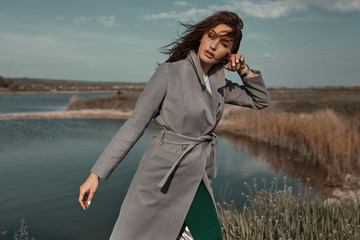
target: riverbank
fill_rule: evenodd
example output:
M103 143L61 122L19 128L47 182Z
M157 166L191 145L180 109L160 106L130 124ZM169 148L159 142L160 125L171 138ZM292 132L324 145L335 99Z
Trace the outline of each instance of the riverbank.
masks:
M359 176L360 162L360 142L359 123L354 122L340 117L332 110L321 110L313 113L301 114L278 112L274 112L270 109L266 111L257 111L242 109L231 112L223 119L216 129L216 133L220 135L232 135L235 139L237 135L246 138L253 142L257 142L256 146L263 144L269 145L273 149L267 158L274 167L295 178L301 178L303 183L309 176L314 176L311 170L316 169L315 177L311 179L321 191L328 202L338 203L340 201L349 199L360 204L360 180ZM321 175L325 176L321 179L317 179ZM319 184L315 181L321 181Z
M283 189L276 189L276 179L266 186L265 180L263 181L264 187L259 190L256 181L252 184L247 184L249 190L249 194L244 194L247 199L247 203L242 210L235 208L233 203L218 203L219 218L223 232L223 238L228 240L243 239L350 239L359 239L360 235L360 205L350 201L340 201L336 204L331 204L327 201L315 200L309 200L307 194L308 188L295 192L292 188L285 185Z
M0 95L20 95L39 94L72 94L91 93L111 93L115 94L119 91L115 90L60 90L62 91L57 90L53 90L47 91L49 90L44 91L38 90L40 91L14 91L2 90L0 87Z
M30 119L47 118L49 119L54 118L74 118L74 119L78 118L107 119L126 119L130 116L132 112L126 112L118 110L112 110L94 109L88 110L90 109L84 109L82 110L60 111L46 112L28 113L18 114L0 115L0 120L26 119Z
M318 180L317 187L322 187L324 195L334 202L348 198L360 202L360 181L359 177L360 167L360 122L360 91L356 88L327 88L313 89L270 89L272 104L269 108L261 111L226 105L222 119L215 131L219 134L230 134L247 138L260 144L266 144L274 148L280 148L290 153L286 158L284 153L280 154L276 161L284 163L298 163L297 169L316 169L325 173L324 179ZM71 98L66 111L39 113L17 114L0 116L0 119L41 118L118 118L125 119L130 116L139 94L123 92L117 95L90 99ZM298 170L293 177L297 179ZM307 178L305 172L303 179ZM291 175L291 172L284 172Z
M295 91L283 89L271 89L270 93L273 105L261 111L232 107L223 118L216 130L218 134L229 133L240 136L262 143L289 153L287 157L276 161L299 163L298 169L308 169L315 168L325 172L326 177L322 183L324 196L333 202L349 198L360 203L360 150L360 91L355 88L321 88L319 89L305 89L301 91Z

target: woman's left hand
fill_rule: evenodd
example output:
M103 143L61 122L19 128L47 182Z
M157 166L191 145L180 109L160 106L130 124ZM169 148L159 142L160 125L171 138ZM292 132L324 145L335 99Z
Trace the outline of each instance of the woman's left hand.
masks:
M231 54L230 50L227 54L227 57L228 63L225 67L227 70L232 71L237 71L239 75L245 74L244 73L247 71L247 67L245 63L245 59L243 54Z

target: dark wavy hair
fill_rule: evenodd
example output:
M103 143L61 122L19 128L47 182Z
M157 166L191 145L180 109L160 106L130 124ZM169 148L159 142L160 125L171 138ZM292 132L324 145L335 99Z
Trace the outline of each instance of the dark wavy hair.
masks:
M242 33L243 23L240 17L236 14L232 12L226 11L219 11L208 17L196 24L187 24L180 22L179 23L186 28L186 29L180 37L171 43L160 48L162 53L170 55L166 62L173 62L181 60L186 58L187 54L190 50L194 50L197 52L199 47L202 36L213 28L220 24L224 24L232 28L232 31L226 34L226 36L231 38L233 42L231 53L235 53L239 50L240 44L242 37Z

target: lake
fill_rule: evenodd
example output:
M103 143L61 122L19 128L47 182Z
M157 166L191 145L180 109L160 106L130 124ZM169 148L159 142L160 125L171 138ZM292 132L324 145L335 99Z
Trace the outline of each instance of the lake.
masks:
M100 185L90 208L86 212L81 208L78 202L79 187L86 179L93 164L125 120L103 119L18 119L18 120L0 120L0 232L9 231L4 236L0 235L0 239L13 239L14 231L20 228L20 219L25 219L29 228L30 235L38 239L60 240L69 239L108 239L119 212L120 207L134 173L151 137L157 133L156 125L151 123L144 134L107 181L100 181ZM282 157L274 149L266 145L252 142L248 140L225 135L219 137L218 164L219 174L212 184L216 201L226 201L235 200L236 206L241 207L246 199L240 193L248 191L243 182L251 183L255 177L261 187L261 179L265 179L269 183L276 177L281 188L284 176L287 176L287 184L296 188L296 174L286 174L292 171L287 167L276 163L276 159ZM69 99L73 95L65 94L36 94L32 95L0 95L1 114L8 114L18 112L30 112L64 110ZM102 95L85 94L82 98ZM294 165L295 169L301 167ZM305 171L311 171L303 167Z
M65 110L67 105L69 101L72 96L77 96L80 98L85 98L105 96L111 95L114 93L90 93L64 94L59 93L55 94L10 94L0 95L0 115L19 113L43 112L52 111L60 111Z

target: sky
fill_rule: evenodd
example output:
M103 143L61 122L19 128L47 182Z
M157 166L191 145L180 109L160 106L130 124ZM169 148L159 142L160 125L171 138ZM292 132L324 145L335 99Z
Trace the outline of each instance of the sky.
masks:
M168 57L160 52L161 47L175 40L184 30L179 21L186 23L195 23L217 11L226 10L236 12L244 21L243 39L238 53L244 54L246 63L253 69L260 70L267 86L272 87L348 86L360 86L360 78L357 71L360 67L360 0L266 0L262 1L244 0L197 0L193 1L151 0L134 0L130 1L108 0L0 0L0 75L4 77L21 77L76 80L124 82L147 82L156 68L157 64L165 61ZM226 70L226 78L234 81L240 81L239 76Z

